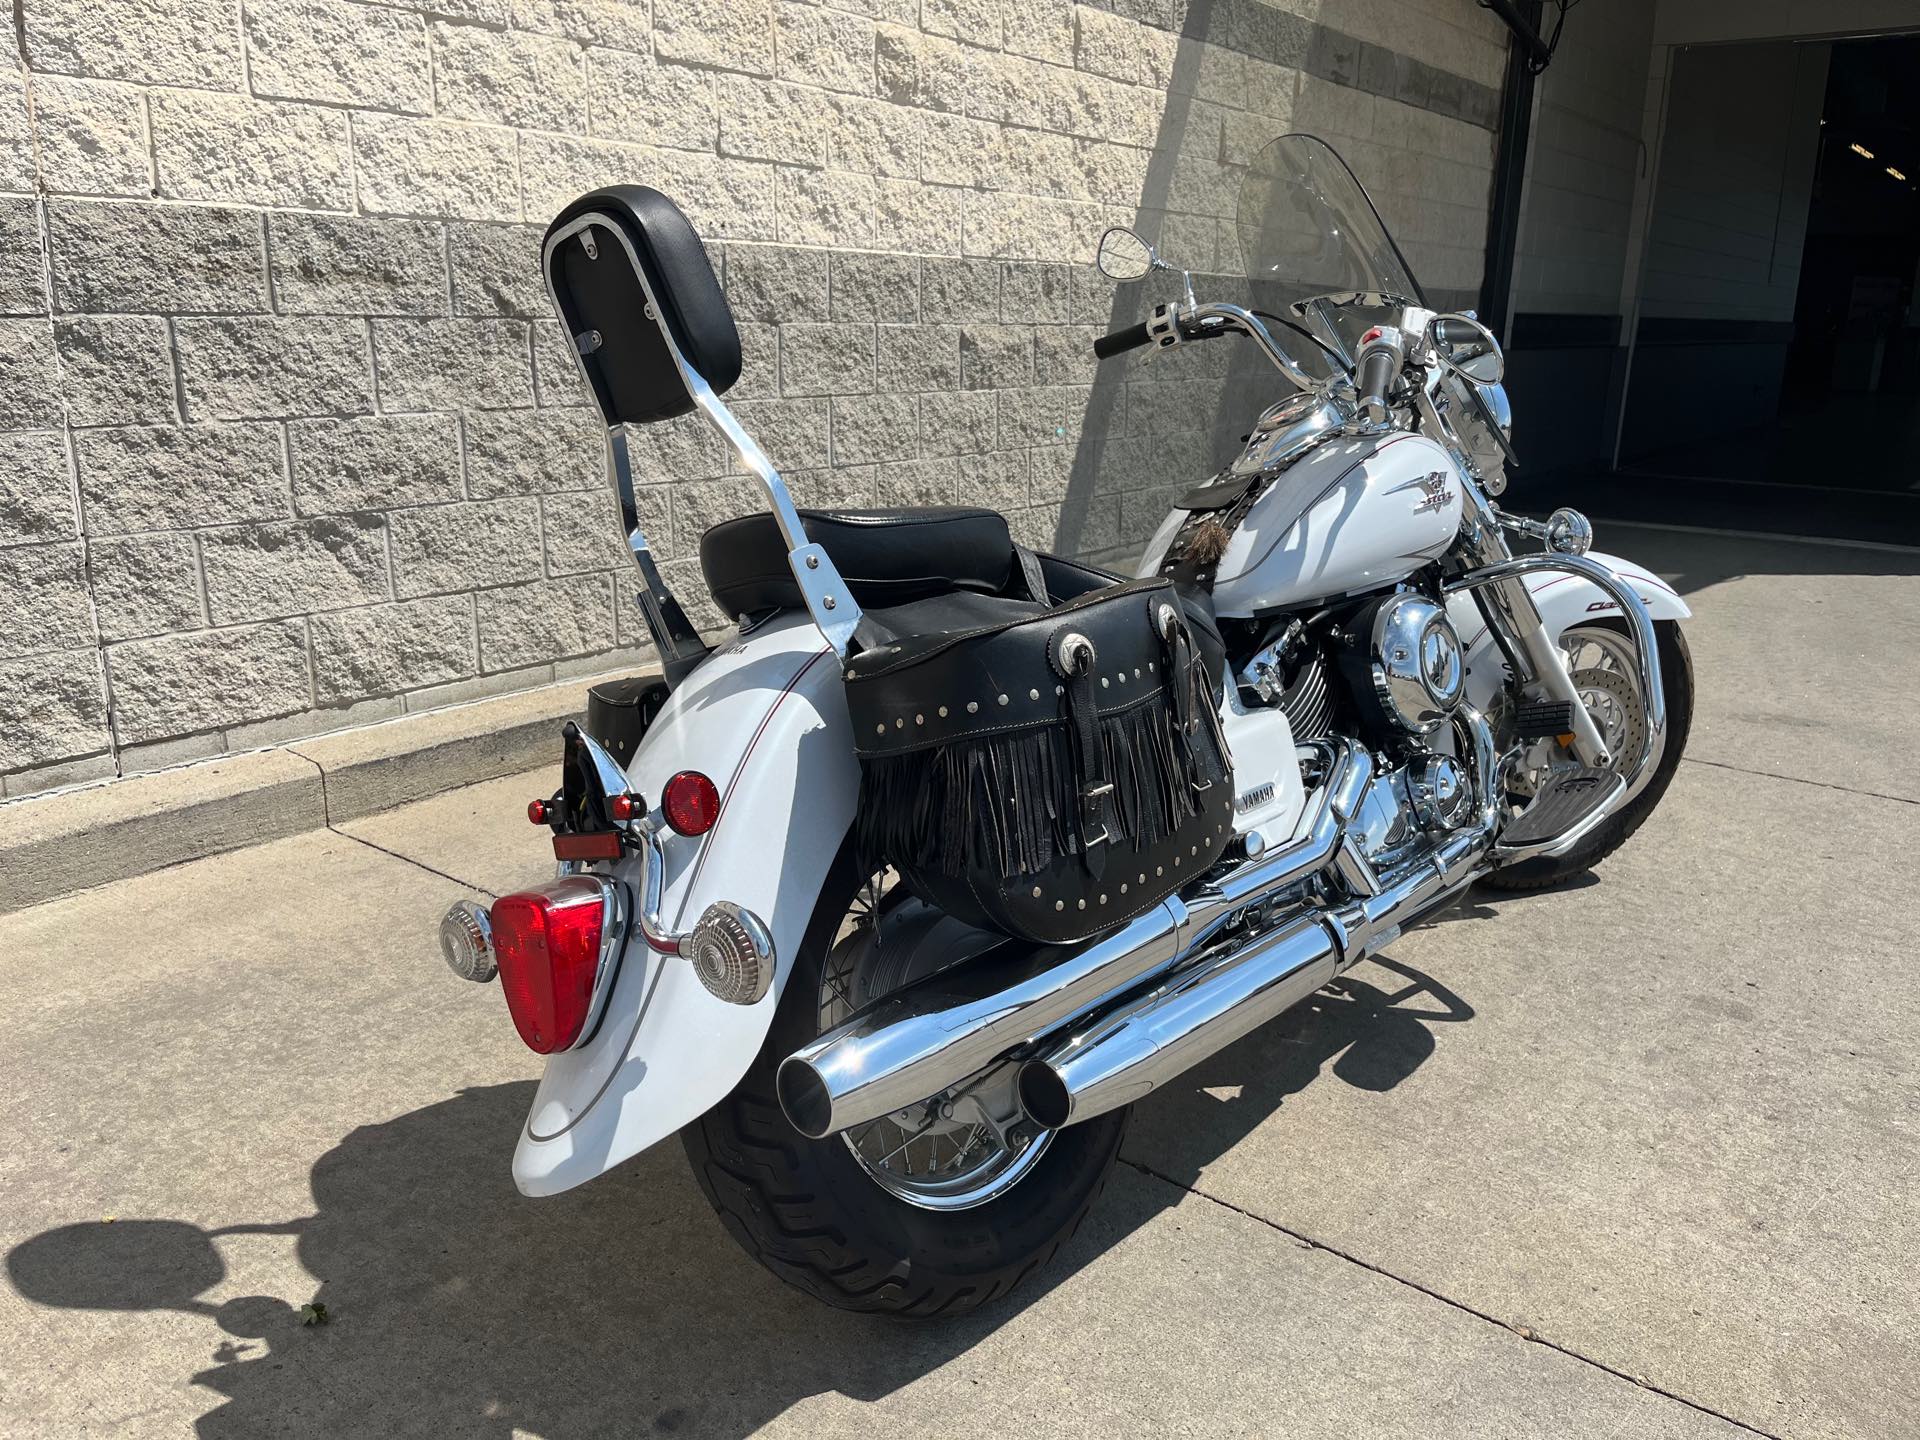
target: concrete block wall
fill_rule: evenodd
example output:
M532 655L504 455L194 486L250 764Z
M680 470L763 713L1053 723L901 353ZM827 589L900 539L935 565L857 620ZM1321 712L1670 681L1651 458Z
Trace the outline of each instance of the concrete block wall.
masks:
M1537 80L1538 101L1529 150L1528 179L1517 246L1512 311L1517 312L1618 316L1627 265L1628 236L1637 186L1648 165L1641 132L1655 11L1654 0L1616 0L1605 8L1569 12L1555 61Z
M1478 288L1504 31L1474 0L843 0L16 0L17 55L0 73L0 787L9 795L246 748L644 658L598 435L538 278L537 241L550 214L585 188L638 180L674 195L706 239L741 323L748 364L732 400L807 504L989 503L1008 511L1026 541L1088 555L1129 553L1206 458L1191 437L1219 419L1220 360L1095 367L1087 343L1137 314L1086 263L1105 224L1137 224L1197 270L1238 270L1232 218L1239 168L1262 142L1293 127L1327 134L1368 182L1429 287L1451 299ZM685 421L640 436L647 526L682 597L716 625L696 570L700 531L759 502L711 433Z

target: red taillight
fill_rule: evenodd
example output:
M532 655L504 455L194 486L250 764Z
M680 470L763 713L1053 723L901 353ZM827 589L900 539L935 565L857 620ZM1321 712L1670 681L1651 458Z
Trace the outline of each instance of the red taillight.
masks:
M545 801L536 799L529 802L527 808L527 815L530 822L536 825L546 824L547 820L547 806Z
M639 808L631 795L622 794L609 797L608 808L610 817L614 822L624 823L633 820Z
M589 1015L600 960L605 914L604 890L598 881L580 878L562 880L541 890L505 896L495 902L490 912L499 977L517 1031L531 1050L544 1054L567 1048L579 1037Z
M717 821L720 805L720 797L714 784L706 775L693 771L683 771L676 774L667 782L663 792L662 807L671 826L681 835L694 836L706 833Z

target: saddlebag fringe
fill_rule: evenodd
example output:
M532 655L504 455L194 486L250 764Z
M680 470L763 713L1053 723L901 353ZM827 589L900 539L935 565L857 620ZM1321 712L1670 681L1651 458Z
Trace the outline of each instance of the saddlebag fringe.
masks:
M915 752L869 759L863 764L857 840L863 857L874 864L901 863L959 878L979 870L995 876L1039 875L1061 857L1081 854L1085 848L1080 831L1080 759L1071 727L1053 724L1019 734L985 736ZM1169 839L1182 823L1197 815L1204 787L1217 779L1160 691L1096 723L1097 769L1114 787L1110 800L1112 842L1136 852Z
M860 859L872 870L891 864L919 897L968 922L1048 944L1077 938L1143 913L1211 863L1233 833L1228 762L1218 720L1217 664L1202 657L1174 586L1155 579L1115 584L1036 614L1030 603L1013 612L1005 623L894 638L848 660L846 692L862 777L854 835Z

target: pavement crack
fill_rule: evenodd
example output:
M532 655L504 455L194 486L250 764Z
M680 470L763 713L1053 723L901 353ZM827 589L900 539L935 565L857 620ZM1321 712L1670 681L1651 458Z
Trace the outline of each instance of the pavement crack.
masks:
M1683 763L1712 767L1732 772L1834 790L1842 793L1886 800L1904 804L1920 806L1920 800L1828 782L1787 775L1690 756L1683 756Z
M317 760L289 746L285 752L314 765L321 781L323 803L324 829L341 838L361 845L492 899L498 899L497 893L445 872L405 854L341 829L333 823L326 768Z
M498 899L497 893L426 864L412 857L361 837L339 829L330 824L325 827L329 832L342 838L370 848L378 852L492 899Z
M1545 1337L1528 1327L1514 1324L1326 1242L1315 1239L1134 1160L1123 1157L1121 1161L1137 1171L1257 1223L1314 1250L1321 1251L1508 1332L1526 1342L1536 1344L1617 1379L1622 1380L1764 1440L1783 1440L1779 1435L1758 1428L1714 1408L1664 1388L1646 1378L1619 1369Z

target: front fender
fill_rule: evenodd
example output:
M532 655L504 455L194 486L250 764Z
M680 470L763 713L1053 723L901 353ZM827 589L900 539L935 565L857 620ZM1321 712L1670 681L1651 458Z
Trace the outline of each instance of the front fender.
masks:
M544 1196L576 1186L665 1138L724 1098L745 1072L763 1042L828 871L850 829L858 792L858 773L838 664L810 620L794 614L734 641L703 662L671 695L627 770L635 792L657 802L669 776L693 768L712 777L722 794L719 819L704 838L664 832L661 919L668 933L685 933L714 900L732 900L765 920L773 936L777 972L769 993L752 1007L723 1003L704 988L686 959L652 950L634 927L599 1029L586 1046L550 1057L516 1150L512 1174L523 1194ZM613 870L638 895L642 856L629 856Z
M1596 618L1620 615L1619 606L1585 578L1564 572L1546 572L1527 576L1525 582L1550 636L1557 638L1568 629ZM1459 593L1448 601L1449 614L1466 650L1468 673L1467 692L1470 703L1485 711L1505 681L1505 659L1470 593ZM1588 558L1608 567L1634 587L1655 621L1690 619L1691 610L1669 584L1643 567L1616 556L1591 551Z

